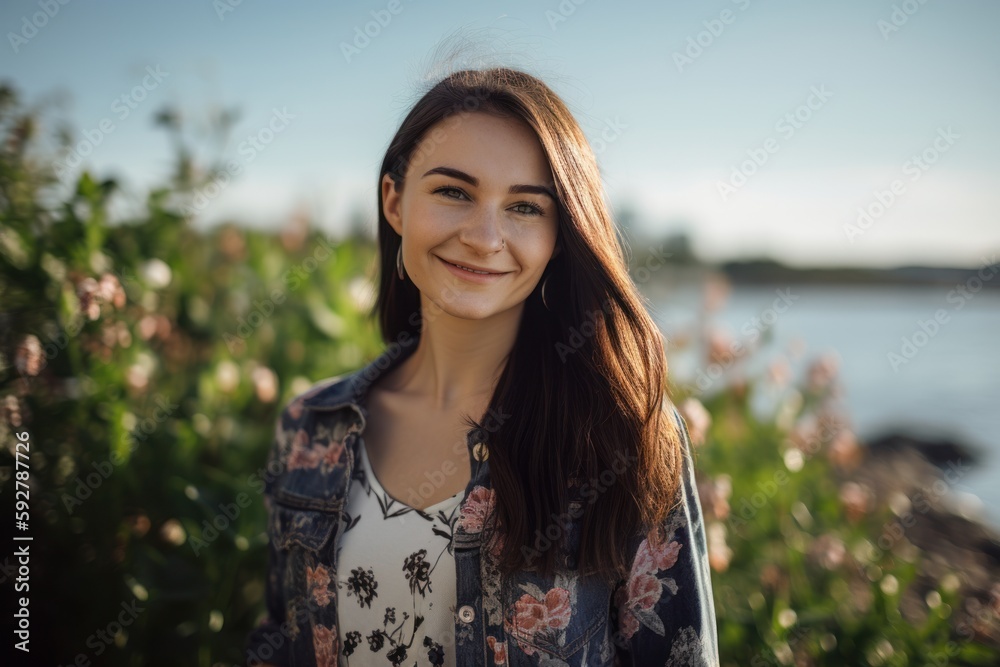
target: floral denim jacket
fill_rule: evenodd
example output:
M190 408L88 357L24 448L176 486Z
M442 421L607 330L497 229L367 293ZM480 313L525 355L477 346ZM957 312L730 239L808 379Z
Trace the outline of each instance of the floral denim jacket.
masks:
M674 405L669 408L681 427L684 448L683 501L667 519L667 539L656 545L641 534L630 540L631 573L614 587L594 577L579 576L571 566L547 578L528 570L506 579L492 564L491 549L481 549L480 536L493 499L486 448L480 445L482 433L476 428L466 434L472 472L453 537L456 583L454 648L457 666L565 667L718 665L717 631L702 512L696 488L687 427ZM266 618L249 634L247 650L248 664L336 666L342 657L339 639L335 579L342 515L358 456L357 439L366 424L365 391L379 375L398 365L415 345L393 345L360 371L322 381L290 401L279 416L265 479L265 502L268 510L269 558L266 587ZM567 544L579 546L580 518L569 519ZM571 493L570 517L578 517L583 495ZM441 664L440 651L430 657L431 664ZM410 651L435 650L415 645Z

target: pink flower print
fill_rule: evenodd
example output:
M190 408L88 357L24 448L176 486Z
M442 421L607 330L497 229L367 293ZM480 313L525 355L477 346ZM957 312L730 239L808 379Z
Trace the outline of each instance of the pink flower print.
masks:
M288 464L288 470L294 470L300 468L313 469L321 466L330 467L338 465L345 446L343 442L338 440L329 440L324 444L323 440L316 438L311 439L309 432L303 429L299 429L293 439Z
M315 450L309 448L309 435L307 431L299 428L293 437L291 447L291 451L288 462L288 471L300 468L314 468L319 465L320 459Z
M640 544L633 562L628 582L618 593L616 599L619 609L619 620L620 630L625 639L629 639L639 630L639 621L635 612L651 612L662 596L663 584L656 575L661 570L669 569L675 565L682 545L679 541L656 540L652 531Z
M631 611L632 608L626 604L629 590L627 586L618 590L615 596L615 602L619 610L619 631L622 637L627 640L632 638L639 628L638 618Z
M657 571L671 568L676 562L682 545L676 541L656 543L651 544L649 538L643 540L637 551L632 568L632 575L647 573L656 575Z
M547 592L543 600L538 599L531 595L526 593L515 603L515 617L514 624L519 634L529 641L539 632L557 631L565 628L569 623L571 612L569 601L569 592L564 588L557 587Z
M662 589L660 582L654 575L647 574L643 574L630 580L628 586L627 598L628 600L628 607L631 611L636 609L645 611L652 610L661 597Z
M493 489L477 485L468 496L461 508L461 514L457 527L465 533L478 533L482 531L486 519L493 511L495 500Z
M489 555L497 561L504 548L506 540L504 535L498 531L492 535L492 541L489 546Z
M303 400L300 396L300 398L293 400L288 404L287 408L289 416L296 420L300 418L302 414L303 408Z
M328 570L321 564L314 569L308 566L306 567L307 581L307 589L314 602L321 606L325 606L329 604L331 600L329 585L331 581Z
M288 466L289 471L301 468L309 469L318 467L321 460L321 453L313 450L294 449L289 457Z
M315 664L319 667L337 667L339 652L339 639L336 626L330 628L320 625L313 626L313 639L315 659Z
M662 596L662 586L660 581L654 574L642 573L637 575L633 574L624 588L619 590L616 600L619 606L619 624L621 633L625 639L629 639L639 630L639 621L635 611L650 612Z
M328 466L332 467L338 464L342 453L344 449L344 445L342 441L333 440L325 448L325 453L323 456L323 463Z
M293 439L292 446L292 450L305 449L308 447L310 440L309 432L303 429L298 429Z
M507 645L505 641L499 641L494 637L490 636L486 638L489 646L494 652L494 663L497 667L506 666L507 664Z

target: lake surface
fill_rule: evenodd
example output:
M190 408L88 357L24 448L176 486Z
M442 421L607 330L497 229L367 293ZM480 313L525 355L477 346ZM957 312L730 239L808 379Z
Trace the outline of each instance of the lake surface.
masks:
M786 355L790 343L799 338L805 345L804 359L792 364L793 378L803 378L804 366L822 352L833 352L838 359L844 404L861 441L894 430L930 437L948 437L961 444L972 446L981 454L981 464L952 487L972 510L977 503L966 494L975 494L982 502L980 517L1000 528L1000 290L983 290L967 299L948 298L951 287L853 287L803 285L732 287L722 308L708 317L711 327L728 331L733 338L748 343L754 315L759 318L775 304L778 289L796 298L791 303L777 302L784 312L770 312L772 341L763 345L747 368L748 373L765 368L772 359ZM683 384L694 383L706 364L693 351L669 353L671 338L698 325L704 294L700 284L683 283L676 286L658 286L650 296L650 309L667 337L671 376ZM940 309L945 311L936 328L930 323ZM922 334L921 321L933 335ZM904 350L904 337L914 345Z

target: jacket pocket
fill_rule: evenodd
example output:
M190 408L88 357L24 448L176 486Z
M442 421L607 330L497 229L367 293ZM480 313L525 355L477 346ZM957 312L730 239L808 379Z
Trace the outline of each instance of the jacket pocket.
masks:
M336 531L340 516L339 513L335 513L293 506L280 502L273 502L270 519L271 538L278 549L287 550L297 546L318 555L327 545Z
M542 577L533 572L522 572L512 580L504 594L505 602L504 627L509 640L510 665L537 665L543 655L552 664L580 665L583 650L599 632L603 632L607 625L610 594L608 586L594 579L578 577L571 572L553 577ZM588 656L588 664L594 661L594 656Z

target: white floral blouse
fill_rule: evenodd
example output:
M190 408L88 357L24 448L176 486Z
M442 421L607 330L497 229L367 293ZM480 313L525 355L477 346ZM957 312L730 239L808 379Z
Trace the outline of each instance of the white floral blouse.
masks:
M384 490L374 473L362 437L359 441L359 463L342 520L342 535L338 556L339 631L344 665L354 667L397 665L455 667L454 618L456 596L456 576L452 537L464 491L422 509L416 509L393 498Z

